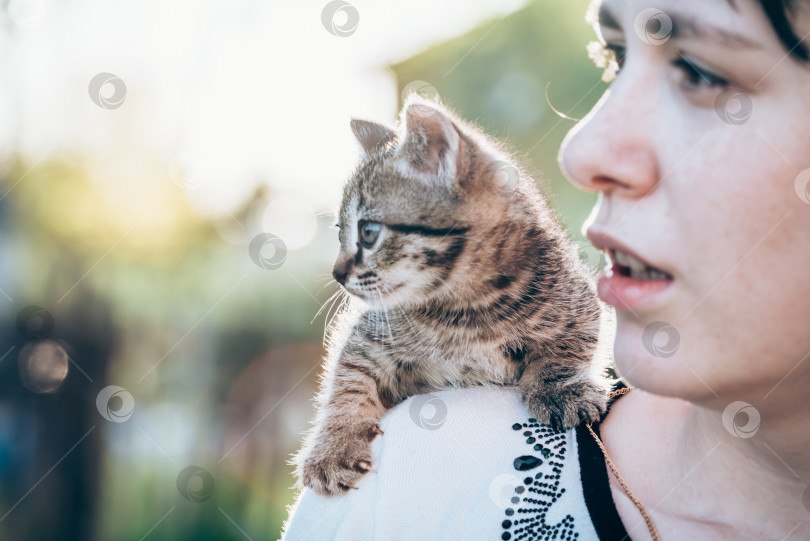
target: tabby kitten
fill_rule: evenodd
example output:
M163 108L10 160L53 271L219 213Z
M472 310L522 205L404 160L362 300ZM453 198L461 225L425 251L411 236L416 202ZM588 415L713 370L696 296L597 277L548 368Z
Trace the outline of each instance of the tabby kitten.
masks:
M603 372L611 358L598 334L605 307L596 297L593 272L579 258L578 251L528 175L517 167L504 147L442 105L414 95L408 97L400 117L401 134L376 123L352 118L351 128L364 150L364 157L345 185L339 213L340 252L332 274L352 298L349 309L342 312L331 334L313 428L306 435L303 446L292 459L300 483L325 496L345 492L371 468L371 441L382 432L378 422L387 410L411 396L445 388L487 385L517 385L530 412L541 422L566 428L597 419L605 409L608 380Z

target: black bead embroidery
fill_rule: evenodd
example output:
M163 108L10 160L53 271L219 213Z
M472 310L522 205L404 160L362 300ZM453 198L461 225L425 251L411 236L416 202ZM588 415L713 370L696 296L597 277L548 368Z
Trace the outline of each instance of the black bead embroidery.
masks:
M551 524L546 521L547 514L550 508L565 492L565 488L559 487L562 470L567 449L567 441L565 431L541 424L534 418L529 418L527 423L515 423L512 427L515 431L524 430L522 435L527 437L526 442L535 453L520 456L514 459L513 466L517 471L527 471L543 466L542 471L526 477L523 481L525 486L517 486L510 501L515 505L505 510L505 515L510 518L503 521L501 525L505 530L500 537L505 540L522 541L578 540L580 534L575 531L574 517L567 515L559 523Z
M513 463L515 469L519 471L526 471L534 468L542 464L543 460L535 456L528 455L524 455L516 458Z

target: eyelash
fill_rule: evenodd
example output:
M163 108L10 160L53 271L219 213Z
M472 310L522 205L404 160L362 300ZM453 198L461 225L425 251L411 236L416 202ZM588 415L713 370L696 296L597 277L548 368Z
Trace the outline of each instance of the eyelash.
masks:
M597 45L589 48L589 54L598 67L604 68L603 79L610 82L619 72L626 56L625 47L615 44L603 44L599 42L593 42ZM696 89L700 87L711 88L726 88L730 83L723 78L699 67L682 56L672 61L672 65L681 70L687 78L687 84L690 89Z
M672 63L681 70L690 77L690 84L694 81L707 87L714 88L723 88L727 87L729 83L725 79L697 66L682 56Z

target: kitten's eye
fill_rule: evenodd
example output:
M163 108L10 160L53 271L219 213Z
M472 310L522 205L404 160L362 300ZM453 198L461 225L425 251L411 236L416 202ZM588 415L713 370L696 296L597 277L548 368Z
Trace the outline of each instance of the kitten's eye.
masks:
M360 237L362 244L366 247L371 247L376 242L381 226L381 224L377 222L362 222L360 225Z

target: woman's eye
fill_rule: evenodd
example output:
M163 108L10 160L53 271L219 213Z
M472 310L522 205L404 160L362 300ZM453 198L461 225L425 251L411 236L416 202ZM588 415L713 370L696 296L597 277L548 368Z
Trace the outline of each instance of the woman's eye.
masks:
M697 66L696 64L685 57L681 57L672 62L674 66L681 70L684 76L684 83L687 88L694 89L702 87L711 88L722 88L728 86L728 81L708 71Z
M683 84L686 90L719 89L729 86L729 81L699 66L697 62L681 54L671 64L683 74ZM604 44L597 42L593 42L589 47L589 55L599 67L604 68L603 79L607 82L613 80L623 67L627 54L625 46L615 43Z
M381 226L381 224L377 222L365 222L360 225L360 235L361 241L365 246L370 247L376 242Z

